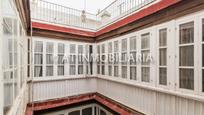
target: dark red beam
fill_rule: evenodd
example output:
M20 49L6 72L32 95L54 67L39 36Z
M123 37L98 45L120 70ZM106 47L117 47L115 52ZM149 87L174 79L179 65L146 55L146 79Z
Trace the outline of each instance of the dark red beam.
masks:
M91 100L95 100L112 110L120 114L121 115L133 115L131 114L139 115L139 113L137 114L134 110L134 112L108 99L96 93L88 93L90 94L86 94L74 96L66 98L64 98L53 100L43 102L35 103L33 104L33 108L31 104L28 104L25 115L33 115L33 112L36 111L50 109L58 107L60 107L68 105L75 104Z
M44 30L48 30L52 31L59 32L67 33L77 35L88 37L95 37L95 32L86 31L72 28L58 26L54 25L41 23L37 22L32 22L32 28L35 28Z

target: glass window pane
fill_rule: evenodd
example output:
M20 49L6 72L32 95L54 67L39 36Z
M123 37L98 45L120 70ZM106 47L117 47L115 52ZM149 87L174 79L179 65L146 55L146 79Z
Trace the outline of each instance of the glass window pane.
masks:
M134 36L130 38L130 50L133 51L131 50L136 50L136 36Z
M105 44L102 44L101 49L102 47L102 53L105 53Z
M136 74L137 72L136 67L130 67L130 79L132 80L136 80Z
M83 74L83 65L79 65L78 68L78 74Z
M180 73L179 84L180 82L179 86L180 84L180 88L190 89L193 90L194 88L194 69L187 69L181 68L183 69L180 69L179 75Z
M159 46L166 46L167 42L167 29L163 29L159 30Z
M34 51L37 52L43 52L43 42L39 41L36 41L35 43L35 47Z
M53 76L53 66L47 66L46 69L46 76Z
M204 68L204 43L202 46L202 65Z
M122 63L123 65L127 64L127 53L122 53Z
M11 72L5 72L4 75L4 82L5 80L4 85L4 113L7 113L12 105L14 100L13 101L13 97L12 97L14 92L12 91L14 90L13 83L13 78L12 80L13 76L13 72L9 71Z
M109 75L110 76L112 76L112 66L110 66L108 67Z
M43 61L42 54L35 54L34 57L34 64L42 64Z
M54 51L54 44L50 42L47 42L46 45L46 52L49 53L53 53Z
M127 66L122 66L122 72L121 75L122 73L122 78L127 78Z
M82 110L82 115L92 115L92 108L90 107L91 108L86 108Z
M64 59L63 61L64 55L58 55L58 64L64 64Z
M127 39L122 39L122 51L127 51Z
M105 75L105 66L103 64L101 67L101 71L102 75Z
M204 68L202 71L202 81L203 93L204 91Z
M58 66L58 75L64 75L64 66Z
M202 21L202 34L203 32L202 36L202 40L204 43L204 18Z
M142 81L145 82L150 82L150 68L148 67L142 67Z
M160 66L164 66L167 65L167 52L166 48L162 48L164 49L160 49L159 52L159 64Z
M78 110L76 111L71 112L67 115L80 115L80 111Z
M60 43L58 45L58 53L65 53L65 48L64 44Z
M97 52L99 56L100 54L100 45L97 46Z
M179 56L179 63L180 61L179 65L182 66L194 66L194 46L184 46L180 47L179 51L180 49Z
M76 50L75 44L70 44L70 53L76 53L75 49Z
M179 41L181 42L179 42L180 44L193 43L194 41L194 22L189 22L191 23L188 23L180 25L180 37Z
M118 41L114 41L114 52L118 52Z
M46 64L53 64L53 55L51 54L47 54L46 57Z
M97 74L100 74L100 65L97 65Z
M167 69L165 68L159 68L159 84L162 85L167 85Z
M100 115L107 115L106 112L105 112L102 110L100 110Z
M75 75L76 69L75 70L75 65L70 65L70 75Z
M148 57L150 53L150 51L148 50L143 51L141 52L142 58L142 65L149 65L150 64L150 60L148 58L150 57Z
M114 76L117 77L118 77L118 66L114 66Z
M83 54L83 45L78 45L78 54Z
M112 43L111 41L108 45L108 53L112 53Z
M70 59L68 60L70 60L70 64L75 64L76 62L76 55L70 55Z
M42 66L35 66L34 69L34 76L37 77L41 77L42 75Z
M130 55L131 56L130 59L130 65L136 65L136 60L137 62L136 57L136 52L131 52Z
M143 34L141 37L141 49L149 49L150 47L150 34L148 32L147 34Z

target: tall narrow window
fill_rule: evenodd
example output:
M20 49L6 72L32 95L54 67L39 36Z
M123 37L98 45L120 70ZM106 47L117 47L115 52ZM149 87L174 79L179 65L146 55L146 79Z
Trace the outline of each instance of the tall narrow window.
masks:
M194 88L194 22L189 22L191 23L181 24L179 30L180 30L179 41L179 87L181 88L193 90Z
M37 41L35 42L34 53L34 76L37 77L42 77L43 72L42 68L43 70L43 42L39 41Z
M136 73L137 75L136 61L137 61L136 58L136 52L137 54L136 47L136 36L134 36L130 38L130 79L132 80L136 80L137 78Z
M111 76L112 76L112 42L109 42L108 45L108 75Z
M102 47L102 53L101 57L102 55L101 60L102 58L101 63L101 74L104 75L105 75L105 44L102 44L101 49Z
M121 72L122 78L127 78L127 39L122 39L122 50L121 54L122 58L121 57L122 61L122 72L121 70L122 74Z
M163 29L159 30L159 84L162 85L167 85L167 29Z
M202 90L204 93L204 18L202 21Z
M53 76L53 71L54 67L53 63L54 65L53 60L54 46L54 44L50 42L47 42L46 45L46 76Z
M119 48L118 41L114 41L114 76L117 77L119 76L118 71L119 73L118 63L119 65L119 51L118 53L119 49L118 51Z
M75 75L76 73L76 54L75 56L76 50L76 45L74 44L70 44L70 60L69 58L70 62L70 75Z
M64 57L65 49L65 45L61 43L59 43L58 46L58 67L57 72L58 70L58 75L64 75L64 59L63 61Z
M142 59L141 70L142 82L150 82L150 63L148 59L150 55L150 33L146 33L148 34L143 34L141 37L141 51Z
M100 52L100 45L98 45L97 48L98 61L97 62L97 74L100 74L100 55L101 57Z
M78 45L78 74L83 74L83 45Z

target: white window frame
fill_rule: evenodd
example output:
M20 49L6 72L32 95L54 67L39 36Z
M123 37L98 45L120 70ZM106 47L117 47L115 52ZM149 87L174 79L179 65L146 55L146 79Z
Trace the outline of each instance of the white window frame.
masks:
M113 72L114 74L113 69L113 62L111 62L113 57L113 43L114 42L110 41L106 43L108 43L108 56L109 56L108 60L109 58L108 62L108 76L114 76L113 75ZM111 43L111 49L110 51L110 46L109 46ZM111 71L111 74L112 75L110 75L110 71ZM109 68L110 66L111 68L111 70ZM111 59L110 60L110 58L111 58Z
M77 67L78 70L77 73L79 75L83 75L84 73L84 62L83 58L84 50L84 45L80 44L76 46L78 47L77 50L78 48L77 53L78 53L77 57L78 55L77 59L78 57L78 61L77 64L78 62ZM82 66L82 73L80 74L79 73L79 66ZM82 60L81 58L81 61L83 62L79 63L79 56L81 55ZM82 45L82 52L80 53L79 51L79 47L81 47Z
M54 59L55 53L55 43L53 42L47 41L45 44L45 48L46 46L45 50L46 54L45 52L45 61L46 59L45 64L46 62L45 67L46 68L45 75L47 77L51 77L55 76L55 72L54 71L55 69L54 64L55 66L54 61L53 59L52 62L53 60L53 64L47 64L47 55L52 55L52 58ZM49 44L50 42L53 46L53 52L51 53L49 52L48 54L47 49L47 44ZM51 67L52 65L53 69L53 74L49 76L47 74L47 67Z
M116 39L118 40L114 40L113 43L113 54L116 59L115 55L117 55L117 57L119 57L120 51L120 47L119 43L120 45L120 40ZM113 62L113 76L117 78L120 77L120 73L119 72L120 70L119 66L120 68L119 59L117 63ZM118 74L119 75L115 76L115 66L117 66L118 70ZM115 51L115 45L116 41L118 44L117 51Z
M196 94L198 93L198 85L197 80L198 82L198 77L195 76L199 76L198 71L198 63L197 65L198 58L199 52L195 49L198 49L198 39L195 38L198 38L198 22L196 17L192 18L192 16L187 16L185 17L184 17L180 19L176 20L176 38L175 36L176 40L175 39L176 47L176 53L175 58L176 56L176 65L175 63L176 69L176 82L175 80L176 90L178 91L187 93ZM194 67L191 68L194 68L194 90L187 89L181 88L180 89L179 78L180 78L179 73L179 46L180 46L179 41L180 25L185 24L190 22L194 22L194 43L189 43L193 45L194 45Z
M153 27L149 28L139 31L138 30L138 35L137 33L138 37L137 43L138 53L142 54L141 53L141 38L143 34L145 34L149 33L150 35L150 42L149 51L153 59L153 62L151 62L148 66L150 69L150 73L149 71L150 76L148 77L150 77L150 81L148 82L143 82L142 79L142 63L140 63L142 62L138 63L137 71L138 69L137 73L139 84L151 86L155 86L156 84L155 85L156 81L156 64L153 64L155 63L156 51L156 46L155 48L156 40L156 33L154 25Z
M198 79L199 79L197 84L199 85L198 87L198 91L199 95L204 96L204 92L202 87L203 87L204 84L202 83L203 79L202 73L203 71L201 70L204 70L203 64L202 64L204 60L203 58L202 60L202 56L203 54L204 55L203 53L202 55L202 49L202 45L204 45L204 41L201 39L203 39L202 37L204 33L202 32L204 28L202 27L204 20L204 13L201 13L198 17L197 15L198 19L198 38L199 38L198 42L199 46L198 44L199 50L198 49L199 53L198 58L199 56L198 63L199 68L198 71L199 74Z
M131 64L131 62L127 63L130 65L128 65L129 69L128 73L129 71L129 79L132 81L138 81L138 79L137 72L138 74L137 70L138 66L137 68L137 54L138 52L137 45L138 47L137 42L138 41L137 38L139 38L135 35L131 35L133 36L129 36L129 41L128 39L129 45L129 51L128 49L129 53L129 57L131 53L136 53L136 60L133 60L136 62L132 62L136 64ZM131 79L130 73L131 67L135 67L136 69L136 74L135 79ZM135 49L131 49L130 45L131 39L135 39L135 43L136 41L135 45L136 45Z
M122 59L123 54L127 54L125 56L126 59L128 55L128 43L129 39L127 38L122 38L121 41L121 55L120 55L121 57L121 61L123 61ZM119 74L121 74L121 78L126 79L128 79L128 62L122 62L120 63L121 65L121 73ZM126 77L124 77L122 76L123 74L122 75L123 71L123 67L126 67ZM126 50L125 48L123 52L123 45L122 47L123 41L124 40L126 40ZM124 61L129 61L127 59L125 60Z
M37 77L35 78L40 77L44 77L44 72L45 74L44 69L44 62L45 64L44 59L44 45L43 41L39 40L34 40L33 43L34 44L32 50L33 48L33 63L32 61L33 65L33 74L34 78ZM42 52L35 52L35 48L36 42L42 42L43 46L43 51ZM42 64L38 64L36 65L35 62L35 55L36 53L39 54L43 55L42 56ZM35 76L35 66L41 66L42 66L42 76Z
M174 52L175 42L174 44L175 38L175 26L174 28L175 21L171 21L166 23L165 23L158 26L156 26L156 37L157 45L156 43L157 49L156 53L157 55L156 59L157 61L157 65L156 63L157 68L156 73L157 73L156 86L160 88L167 89L173 89L174 91L175 85L174 80L176 75L174 69L175 69L174 64L175 66L175 57ZM159 61L160 61L159 58L159 48L160 50L159 41L159 31L163 29L166 29L167 31L167 37L166 42L167 42L165 47L167 52L166 53L167 60L166 64L167 74L167 85L163 85L159 84L159 66L160 68Z
M65 44L63 43L59 43L61 42L57 43L57 55L59 59L59 56L63 56L64 58L65 54ZM57 62L57 69L56 73L57 71L57 76L63 76L65 75L65 64L64 63L66 62L64 62L60 64ZM59 46L60 44L63 45L64 49L64 52L63 53L59 53ZM59 66L63 66L63 74L61 75L59 75L58 71L59 67Z
M101 64L100 68L101 72L100 74L101 76L105 76L106 74L106 67L107 69L106 65L106 60L103 60L103 55L106 59L106 46L105 42L101 44L100 47L101 53L101 57L102 61L100 61L100 66ZM102 67L104 67L104 75L102 72ZM104 53L103 50L103 46L104 48ZM105 61L105 62L101 62L104 61Z
M98 57L96 58L98 58L97 61L99 62L96 62L97 67L96 72L96 74L100 76L101 74L101 63L100 59L101 55L101 46L102 45L98 44L96 46L97 51L96 52Z
M76 76L78 72L77 70L78 66L77 62L78 64L78 61L76 55L78 52L77 53L78 49L77 51L78 45L74 43L70 43L69 46L69 51L72 51L71 50L71 46L72 44L75 48L75 52L71 53L72 52L69 52L70 57L69 55L70 59L69 57L69 75L72 76ZM71 74L70 68L72 67L70 66L75 66L75 70L74 74ZM70 62L71 60L74 61L71 59L71 55L74 56L75 56L75 63L71 64Z

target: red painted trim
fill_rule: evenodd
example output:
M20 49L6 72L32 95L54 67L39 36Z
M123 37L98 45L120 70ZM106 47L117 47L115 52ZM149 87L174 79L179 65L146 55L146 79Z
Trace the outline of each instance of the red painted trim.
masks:
M126 25L130 23L140 19L157 12L168 7L177 3L183 0L161 0L161 1L150 6L142 10L119 21L96 32L85 31L83 30L76 29L63 27L47 24L40 23L36 22L32 22L32 24L33 28L37 28L47 30L55 31L59 32L70 33L76 35L84 36L89 37L95 37L111 31Z
M58 26L54 25L41 23L37 22L32 22L32 27L35 28L45 30L47 30L59 32L68 33L76 35L84 36L89 37L93 37L95 36L95 32L86 31L77 29L70 28Z
M30 104L29 103L26 110L26 114L24 115L33 115L33 112L36 111L50 109L62 106L73 104L86 101L90 100L94 100L93 99L104 105L110 109L120 114L121 115L132 115L133 113L125 108L115 103L110 100L106 99L106 98L101 96L96 93L92 93L88 94L85 94L71 97L58 99L50 101L35 103L32 109L32 105Z
M136 13L121 20L103 29L98 31L97 33L96 31L96 36L98 36L105 33L109 32L115 29L119 28L128 24L135 21L145 17L154 13L168 7L181 1L183 0L161 0L161 1L146 8L138 12L136 12Z

